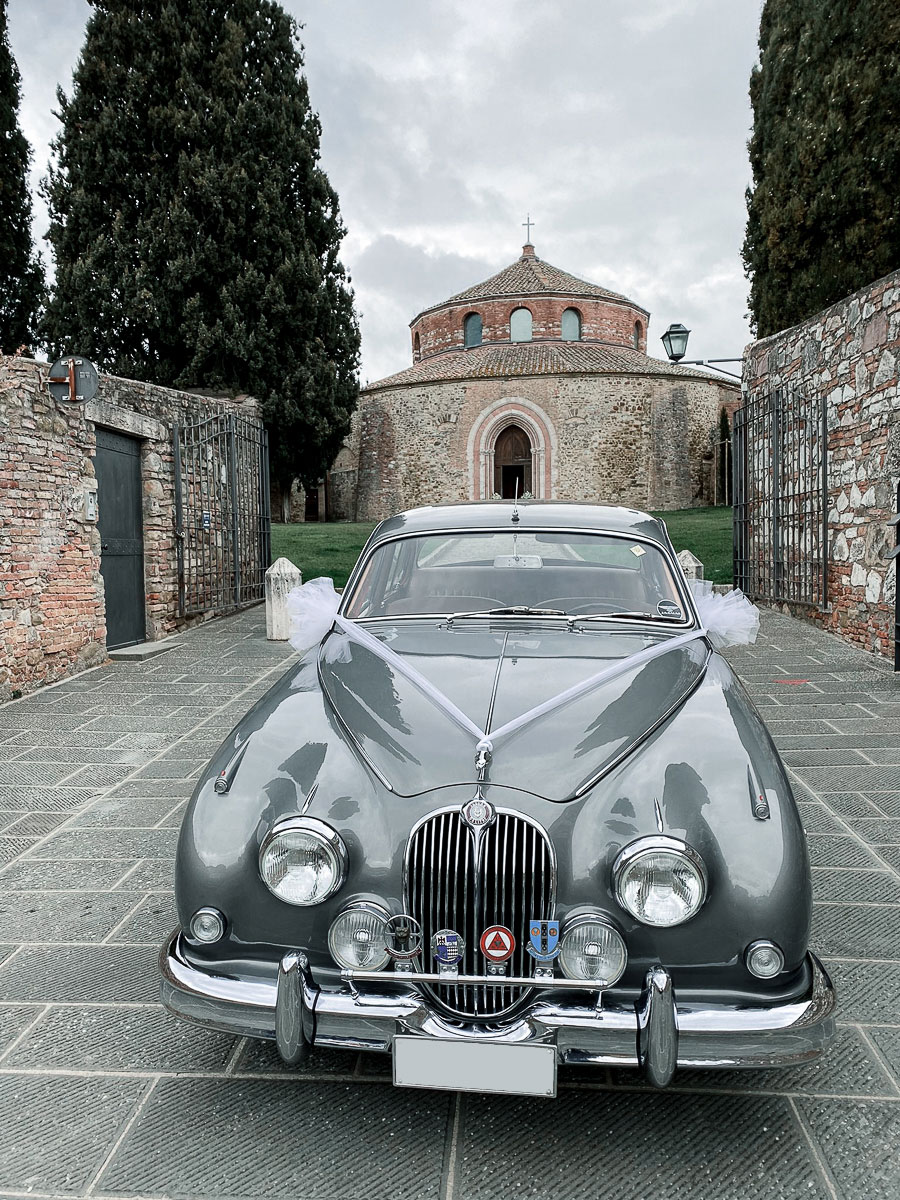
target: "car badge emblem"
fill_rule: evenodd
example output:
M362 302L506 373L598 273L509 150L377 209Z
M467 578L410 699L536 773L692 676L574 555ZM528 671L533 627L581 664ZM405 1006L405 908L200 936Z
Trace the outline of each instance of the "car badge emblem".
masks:
M482 933L480 940L480 948L483 955L492 963L502 963L511 958L515 950L516 942L514 935L509 929L501 925L491 925Z
M420 924L412 917L404 913L392 917L385 923L385 935L386 939L384 949L394 961L408 961L418 956L422 948L423 936Z
M528 952L539 962L548 962L553 960L559 955L559 922L552 920L541 920L535 919L530 922Z
M493 805L479 794L462 806L460 815L463 821L473 830L483 830L494 822L496 815Z
M436 932L431 939L431 947L433 956L441 964L448 966L457 964L462 958L465 944L463 938L455 931L448 929L443 929Z

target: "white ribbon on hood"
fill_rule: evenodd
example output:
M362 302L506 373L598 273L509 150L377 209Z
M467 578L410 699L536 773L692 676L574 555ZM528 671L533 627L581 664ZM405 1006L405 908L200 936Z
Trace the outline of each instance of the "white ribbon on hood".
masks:
M370 650L412 683L457 725L477 740L477 751L491 754L496 743L534 721L590 691L669 652L706 637L718 647L755 641L759 623L759 612L738 590L723 597L712 593L712 584L694 594L703 627L653 645L614 663L523 713L487 734L441 691L404 658L358 623L338 614L341 597L335 590L331 579L317 578L292 591L286 600L294 631L289 644L302 654L320 642L336 624L345 636L330 640L323 649L327 662L349 662L350 658L348 639ZM700 607L706 605L706 620Z

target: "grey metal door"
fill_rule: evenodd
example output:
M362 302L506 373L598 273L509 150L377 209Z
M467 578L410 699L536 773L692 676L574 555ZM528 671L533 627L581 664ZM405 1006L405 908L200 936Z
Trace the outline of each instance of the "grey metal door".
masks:
M146 628L141 491L140 440L98 427L95 466L98 484L99 528L101 543L101 573L105 588L107 649L145 641Z

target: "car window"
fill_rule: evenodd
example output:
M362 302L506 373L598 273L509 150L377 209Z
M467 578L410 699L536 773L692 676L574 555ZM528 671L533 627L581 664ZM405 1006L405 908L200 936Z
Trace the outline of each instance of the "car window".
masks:
M687 620L670 565L661 550L650 542L608 535L554 531L494 531L423 535L387 543L375 549L348 601L346 612L351 618L467 612L499 607L522 606L559 609L568 615L598 615L626 611L666 617L676 622Z

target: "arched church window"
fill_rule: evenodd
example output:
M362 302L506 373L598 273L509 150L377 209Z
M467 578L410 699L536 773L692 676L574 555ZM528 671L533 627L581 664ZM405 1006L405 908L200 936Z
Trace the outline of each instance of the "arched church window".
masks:
M464 346L467 348L475 347L482 344L482 335L483 329L481 316L477 313L471 313L466 316L464 323Z
M414 336L413 351L414 349L414 361L419 362L421 355L420 335L417 332Z
M582 324L581 315L577 309L569 308L563 312L561 322L561 332L562 340L567 341L580 341L582 337Z
M634 349L639 350L643 334L643 329L641 321L635 321L633 332L633 343Z
M532 340L532 313L527 308L521 307L512 311L510 318L510 342L526 342Z

